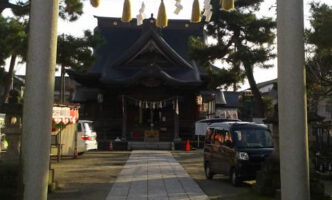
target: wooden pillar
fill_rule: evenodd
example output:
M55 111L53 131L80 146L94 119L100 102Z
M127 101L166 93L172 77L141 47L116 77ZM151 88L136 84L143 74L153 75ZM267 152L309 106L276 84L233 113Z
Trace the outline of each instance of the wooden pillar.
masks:
M127 126L127 118L126 107L126 103L124 95L122 95L122 140L126 141L124 140L126 140Z
M48 1L42 0L31 0L28 52L26 79L26 87L24 96L23 125L22 151L23 165L24 200L46 200L47 196L49 173L49 164L51 137L51 128L52 110L54 94L54 78L56 62L57 34L57 27L58 11L59 5L58 0L52 0Z

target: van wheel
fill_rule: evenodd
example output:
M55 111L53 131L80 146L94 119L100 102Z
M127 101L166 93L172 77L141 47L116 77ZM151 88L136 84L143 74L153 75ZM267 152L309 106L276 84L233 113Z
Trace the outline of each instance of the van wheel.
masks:
M205 165L205 174L207 179L213 179L214 174L211 170L210 165L211 164L207 163Z
M233 186L239 186L240 184L240 180L237 173L235 168L234 167L231 171L230 176L230 180Z

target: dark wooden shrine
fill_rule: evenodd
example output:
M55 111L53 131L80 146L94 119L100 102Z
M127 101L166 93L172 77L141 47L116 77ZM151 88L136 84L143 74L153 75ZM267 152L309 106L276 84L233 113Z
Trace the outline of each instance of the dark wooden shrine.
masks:
M179 141L194 136L194 123L198 118L198 110L196 98L200 90L205 89L206 72L193 60L188 58L188 40L190 36L203 36L203 28L201 24L191 24L186 20L169 20L169 27L162 29L156 28L154 18L145 19L143 26L137 26L135 20L130 23L122 23L119 18L110 18L98 17L98 29L107 42L97 49L97 60L88 73L79 74L69 70L70 77L79 83L75 92L74 101L81 103L82 112L80 118L89 118L95 121L99 140L108 140L118 138L128 141Z

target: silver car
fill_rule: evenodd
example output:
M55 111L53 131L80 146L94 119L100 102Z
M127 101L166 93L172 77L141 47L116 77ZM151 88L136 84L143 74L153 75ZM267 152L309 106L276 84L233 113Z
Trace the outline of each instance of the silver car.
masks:
M80 153L91 150L97 150L98 148L97 140L96 139L97 135L95 131L93 130L92 121L86 120L79 120L78 124L77 125L77 151Z

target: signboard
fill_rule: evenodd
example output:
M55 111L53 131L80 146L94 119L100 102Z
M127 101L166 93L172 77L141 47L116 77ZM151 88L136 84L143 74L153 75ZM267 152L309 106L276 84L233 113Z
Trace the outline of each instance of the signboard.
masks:
M195 135L205 135L206 129L207 131L208 123L200 122L199 122L199 121L195 123Z
M62 124L75 123L78 121L79 116L78 112L78 108L63 107L55 106L54 105L53 110L52 119L53 123L57 124L62 123Z

